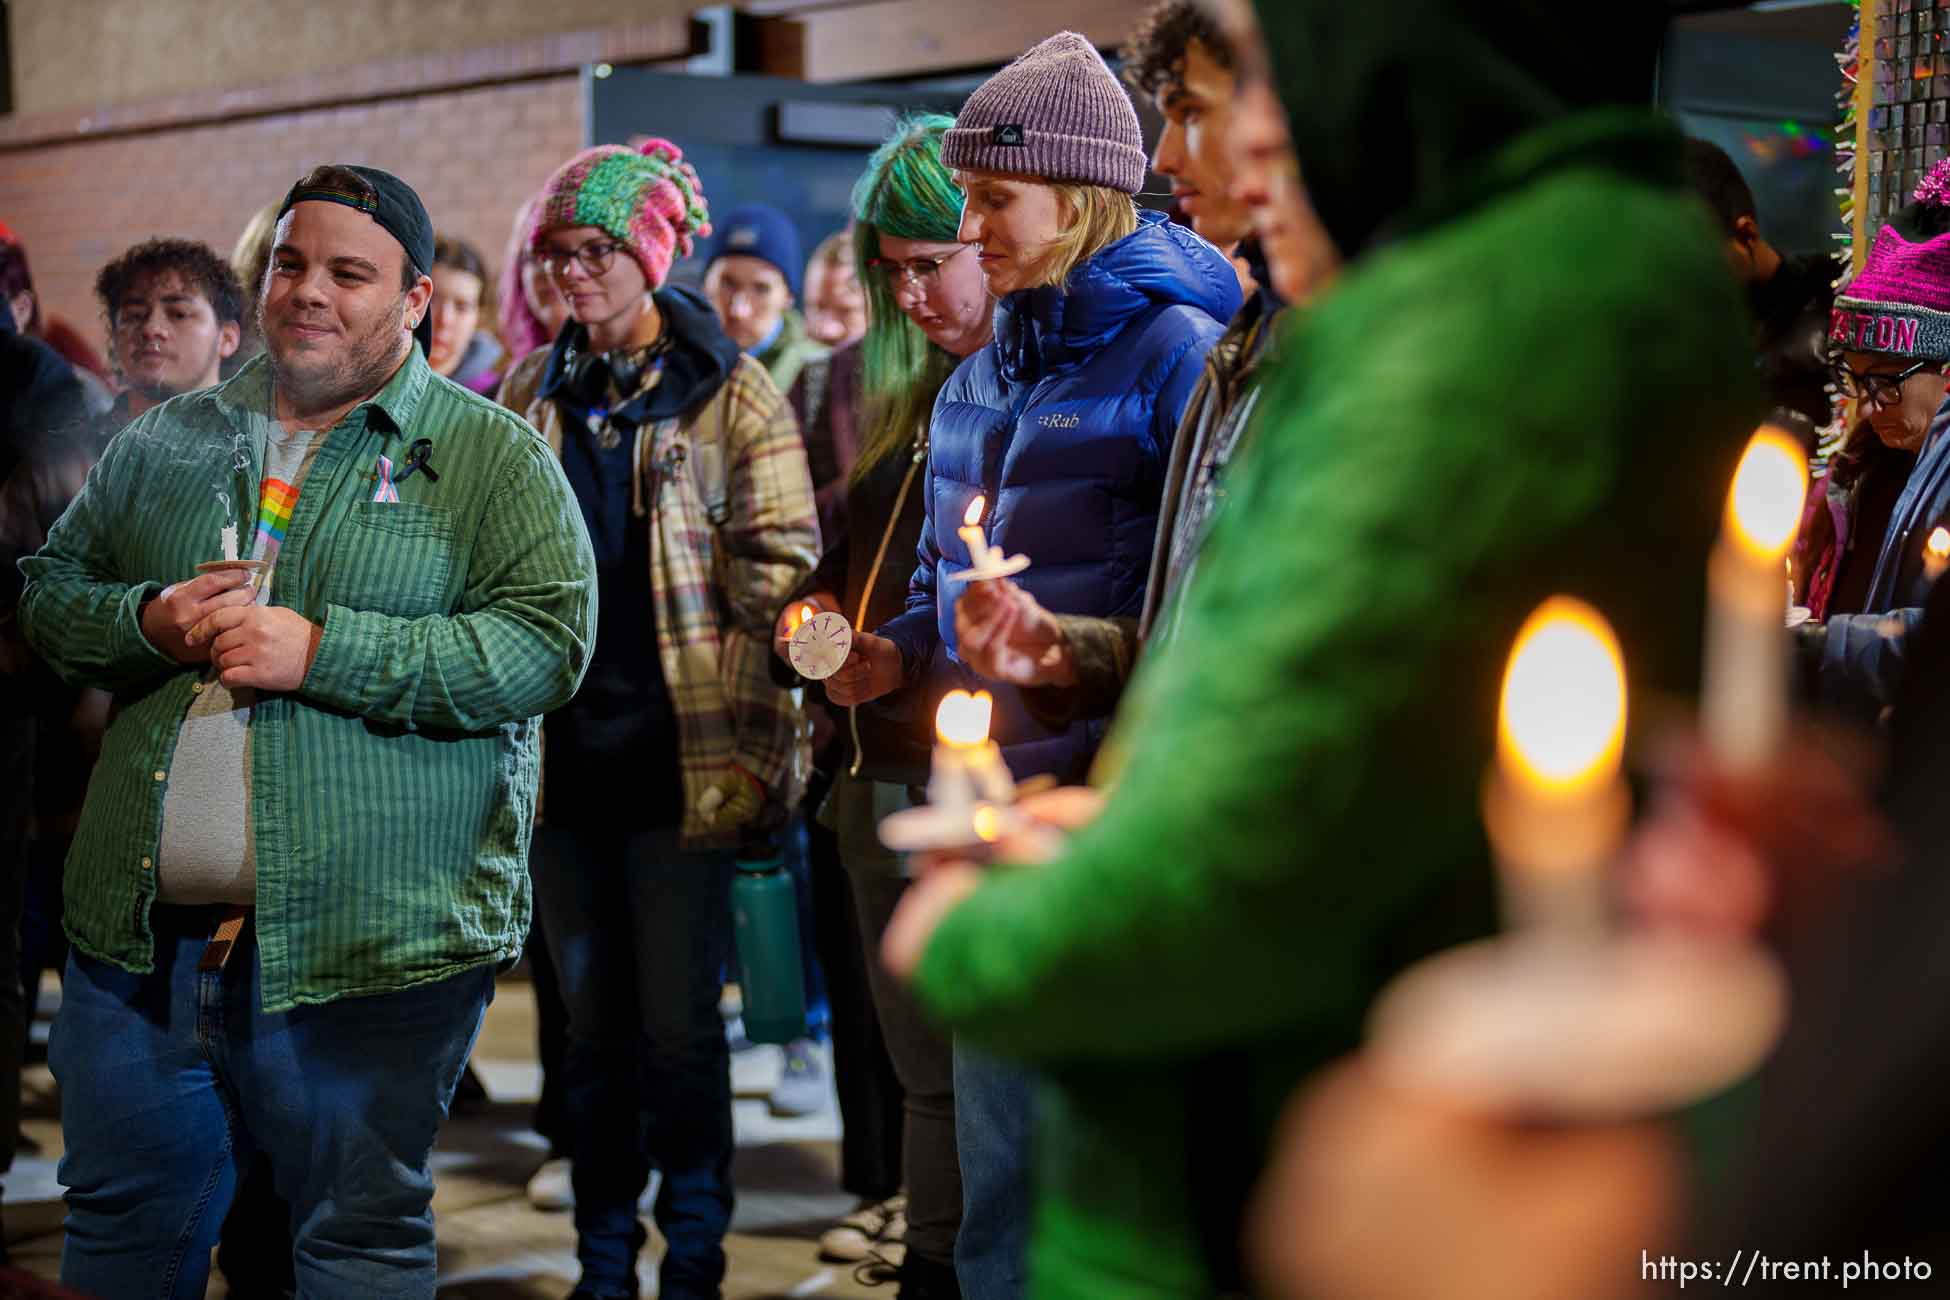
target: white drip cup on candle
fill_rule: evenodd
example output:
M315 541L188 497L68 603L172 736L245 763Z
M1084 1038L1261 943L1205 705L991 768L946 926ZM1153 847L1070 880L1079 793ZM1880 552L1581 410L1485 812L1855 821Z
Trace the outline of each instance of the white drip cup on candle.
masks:
M815 682L831 677L845 662L853 645L853 627L843 614L832 611L816 611L811 604L800 606L797 620L788 642L788 659L798 676Z
M968 582L997 579L1012 576L1031 567L1027 555L1005 556L1001 548L990 545L984 535L982 521L987 502L983 495L978 494L970 502L964 514L964 524L956 531L969 550L971 567L948 575L954 580Z
M1799 443L1783 432L1764 426L1750 441L1740 461L1729 493L1722 531L1708 562L1709 597L1700 726L1704 743L1717 765L1731 772L1751 771L1765 763L1780 743L1787 722L1790 645L1785 635L1780 575L1797 530L1806 493L1807 463Z

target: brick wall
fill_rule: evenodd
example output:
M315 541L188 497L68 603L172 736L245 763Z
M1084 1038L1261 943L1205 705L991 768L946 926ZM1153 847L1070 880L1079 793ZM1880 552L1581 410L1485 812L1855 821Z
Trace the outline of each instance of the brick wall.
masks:
M33 114L69 107L89 108L132 100L237 87L341 68L349 62L397 57L444 56L456 50L688 13L700 0L399 0L336 0L328 5L229 0L11 0L5 7L10 25L16 111Z
M28 250L45 309L66 318L99 344L101 331L91 283L101 265L134 242L162 233L204 240L226 254L255 209L278 198L309 166L326 161L368 164L394 171L416 186L438 229L469 239L497 267L514 211L584 139L583 105L577 78L569 75L474 89L425 94L377 103L285 113L241 121L42 146L0 154L0 219L12 226Z

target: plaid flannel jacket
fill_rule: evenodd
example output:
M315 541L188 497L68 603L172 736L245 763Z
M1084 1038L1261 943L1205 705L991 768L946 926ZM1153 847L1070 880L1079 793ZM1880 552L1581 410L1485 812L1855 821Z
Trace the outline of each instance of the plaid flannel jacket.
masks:
M734 763L758 779L768 793L768 815L775 819L800 800L810 768L808 732L796 693L773 683L768 663L775 617L819 556L819 538L814 494L803 443L790 408L759 363L744 355L712 397L681 418L650 422L637 431L641 495L651 515L651 574L660 660L678 717L685 805L682 838L690 848L733 846L737 834L712 829L696 811L700 796ZM505 380L499 400L533 424L559 457L566 417L555 401L538 397L549 355L546 346L523 359ZM710 518L714 502L722 502L722 521ZM661 378L653 369L643 380L646 387Z
M262 1003L266 1012L412 986L519 956L531 917L527 857L538 768L537 717L571 698L589 658L596 622L593 551L566 478L533 430L502 409L431 372L417 346L385 387L329 431L300 494L273 571L270 600L324 627L313 664L297 692L258 694L251 718L250 797ZM21 621L29 641L68 682L114 691L115 708L65 871L66 931L80 951L135 972L154 969L150 917L167 782L182 721L208 673L165 657L139 630L140 603L219 554L223 526L254 519L266 436L274 421L269 367L259 357L224 384L168 400L118 433L39 553L26 559ZM429 438L438 482L421 473L397 483L398 502L374 501L378 457L400 464L414 439Z

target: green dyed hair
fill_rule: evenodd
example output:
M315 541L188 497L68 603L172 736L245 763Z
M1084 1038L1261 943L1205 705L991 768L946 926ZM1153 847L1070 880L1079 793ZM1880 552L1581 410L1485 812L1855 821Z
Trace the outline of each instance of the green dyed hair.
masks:
M940 158L941 140L956 120L943 114L920 114L901 119L890 138L875 151L852 193L856 270L869 298L869 325L862 342L866 429L852 479L860 481L885 457L903 447L929 419L936 396L960 359L934 344L896 305L894 291L883 277L869 272L870 263L880 256L880 235L939 243L957 240L963 197Z

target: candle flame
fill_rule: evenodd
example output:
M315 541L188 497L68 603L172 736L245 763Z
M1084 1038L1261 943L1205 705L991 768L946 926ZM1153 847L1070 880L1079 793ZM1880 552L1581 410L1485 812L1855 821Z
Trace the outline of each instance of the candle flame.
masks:
M981 521L986 504L985 495L977 494L970 502L964 514L964 526L972 527L978 525Z
M959 747L971 747L984 744L988 738L992 719L993 701L989 691L972 693L957 689L944 696L937 711L936 723L938 736L944 743Z
M985 804L975 810L972 820L972 827L976 835L984 842L992 843L999 839L1001 834L1001 816L993 806Z
M1930 555L1940 560L1950 560L1950 529L1939 526L1930 534L1927 544L1927 549Z
M800 627L811 621L815 614L814 608L809 604L802 604L799 609L797 621L794 627L795 632Z
M1727 511L1727 531L1743 551L1772 563L1784 555L1795 539L1806 494L1807 462L1801 446L1787 434L1764 427L1752 437L1739 463L1729 495Z
M1612 779L1620 766L1625 728L1627 695L1621 651L1610 625L1594 607L1570 597L1554 596L1538 607L1520 630L1503 683L1499 723L1499 747L1506 771L1550 793L1567 793Z

